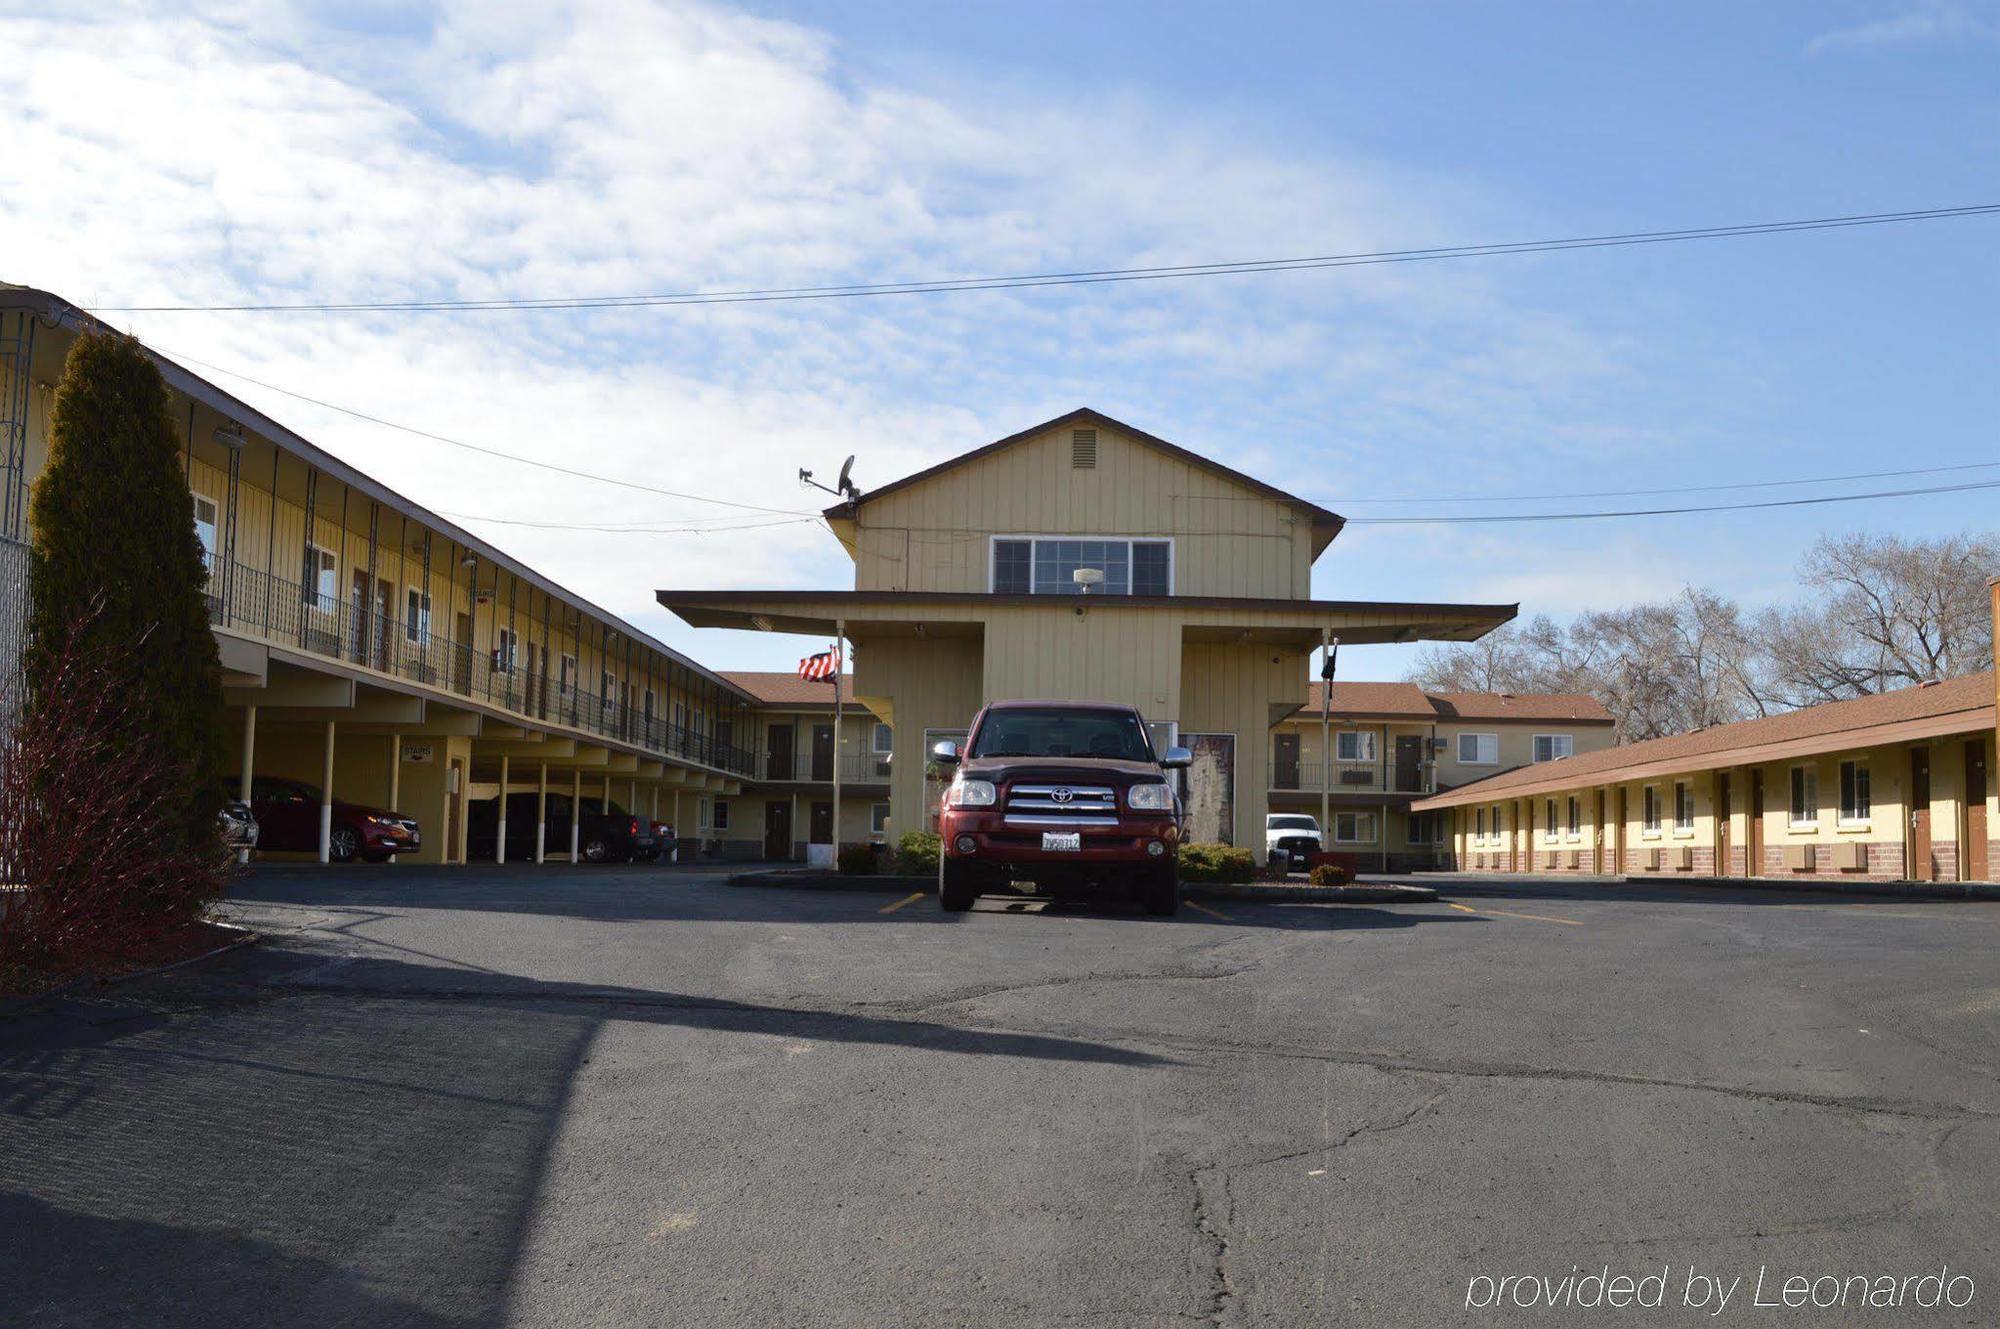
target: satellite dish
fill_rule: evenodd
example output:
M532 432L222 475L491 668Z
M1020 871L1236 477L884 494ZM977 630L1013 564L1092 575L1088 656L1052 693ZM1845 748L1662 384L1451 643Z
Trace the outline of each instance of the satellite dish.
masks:
M856 492L850 478L851 469L855 460L855 456L851 454L845 460L839 474L835 488L841 493L850 497L858 496Z

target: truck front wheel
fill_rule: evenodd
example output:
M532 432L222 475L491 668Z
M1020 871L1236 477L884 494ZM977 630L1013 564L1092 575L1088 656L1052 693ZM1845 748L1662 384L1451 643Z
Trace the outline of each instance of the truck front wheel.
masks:
M945 911L958 912L970 909L977 894L970 865L956 862L941 855L939 873L939 892L941 905Z

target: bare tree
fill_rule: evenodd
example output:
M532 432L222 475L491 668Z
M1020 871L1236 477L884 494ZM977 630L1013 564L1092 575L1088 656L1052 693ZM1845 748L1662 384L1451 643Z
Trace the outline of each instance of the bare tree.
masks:
M1478 642L1428 648L1409 678L1432 690L1588 693L1612 712L1621 742L1656 737L1978 671L1990 665L1994 648L1986 582L2000 567L2000 536L1967 534L1932 540L1856 535L1819 539L1799 565L1805 599L1746 618L1734 601L1691 585L1669 600L1581 614L1564 624L1544 616L1496 631Z

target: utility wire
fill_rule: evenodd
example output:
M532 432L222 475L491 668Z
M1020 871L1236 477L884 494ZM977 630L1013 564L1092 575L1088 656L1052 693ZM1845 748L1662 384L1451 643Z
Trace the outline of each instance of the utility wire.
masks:
M184 305L96 305L98 313L469 312L602 309L819 300L1146 281L1484 257L1778 234L2000 214L2000 202L1976 205L1689 228L1618 233L1518 242L1504 242L1269 259L854 284L595 296L517 297L476 300L404 300Z
M652 494L755 512L807 518L815 514L744 503L648 485L632 480L571 468L468 442L393 421L275 385L242 373L182 353L161 349L162 354L297 400L383 427L483 455L576 478L601 482Z
M1676 515L1796 507L1877 499L1964 492L2000 488L2000 479L1959 484L1732 504L1671 507L1642 509L1546 513L1404 516L1348 518L1347 525L1412 525L1526 523Z
M1305 500L1323 505L1382 504L1417 502L1454 503L1492 503L1545 501L1563 499L1622 497L1656 494L1699 493L1813 485L1817 484L1947 473L2000 467L2000 461L1908 469L1724 484L1709 484L1671 488L1652 487L1629 490L1503 495L1466 495L1447 497L1432 495L1416 495L1396 497L1335 497Z
M549 530L581 531L605 534L633 535L722 534L802 524L817 524L821 518L805 516L751 520L728 524L703 526L653 527L618 524L566 523L523 520L461 513L444 512L440 514L456 520Z

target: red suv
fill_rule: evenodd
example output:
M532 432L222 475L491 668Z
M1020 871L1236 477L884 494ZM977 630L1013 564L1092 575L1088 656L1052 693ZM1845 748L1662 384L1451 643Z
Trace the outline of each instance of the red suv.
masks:
M1054 894L1114 890L1135 897L1151 914L1173 914L1180 900L1174 861L1180 838L1179 800L1165 772L1189 765L1189 753L1177 747L1156 755L1141 715L1132 707L1109 703L1015 701L989 704L974 720L963 751L949 741L933 747L932 759L958 769L944 796L940 819L940 897L944 910L966 910L980 893L1023 881Z

